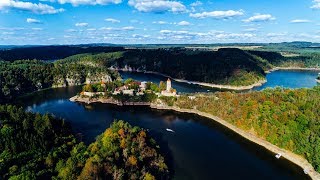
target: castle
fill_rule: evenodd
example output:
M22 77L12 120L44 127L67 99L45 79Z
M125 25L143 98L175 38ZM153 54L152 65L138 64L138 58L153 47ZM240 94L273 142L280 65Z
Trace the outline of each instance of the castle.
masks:
M168 77L168 79L166 83L166 90L162 91L161 94L163 96L176 96L176 90L172 88L171 81Z

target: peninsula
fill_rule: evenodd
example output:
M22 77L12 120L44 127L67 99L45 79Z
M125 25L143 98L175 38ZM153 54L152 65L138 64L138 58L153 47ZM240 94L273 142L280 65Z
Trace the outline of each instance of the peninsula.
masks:
M160 82L159 86L151 82L140 82L129 78L124 81L103 82L94 84L86 84L83 88L82 92L75 96L69 99L70 101L81 102L87 103L87 104L99 102L104 103L113 104L121 106L126 105L146 105L150 106L152 102L155 102L158 98L162 99L167 98L173 98L178 97L176 90L172 88L170 79L168 79L166 83Z

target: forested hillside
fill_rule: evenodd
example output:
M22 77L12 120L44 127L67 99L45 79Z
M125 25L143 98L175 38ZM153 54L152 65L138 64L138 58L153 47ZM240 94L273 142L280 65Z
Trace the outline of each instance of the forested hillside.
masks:
M313 165L318 172L320 172L320 97L320 85L311 89L300 89L296 90L284 89L279 88L240 94L236 93L226 92L217 93L209 95L198 95L195 100L191 100L186 96L182 96L173 104L179 107L184 108L191 109L195 108L200 111L209 113L219 117L251 133L268 141L277 146L291 151L297 154L302 155Z
M93 82L110 81L119 77L118 73L109 70L103 66L98 66L94 67L86 64L74 63L66 63L62 62L48 63L42 61L32 60L21 60L19 61L10 62L6 61L0 61L0 103L26 93L46 88L53 87L62 87L69 86L80 85L86 82Z
M264 70L270 69L270 64L260 58L257 58L239 49L221 49L217 52L207 51L202 51L180 50L171 49L167 50L143 50L129 51L124 54L124 58L118 60L115 65L121 67L127 65L135 69L159 72L171 76L175 78L219 84L237 85L250 85L264 78Z
M156 143L149 135L147 131L138 127L133 127L127 123L120 121L115 122L88 147L83 142L78 142L72 134L69 126L62 120L57 119L49 115L42 115L25 112L23 109L8 105L1 105L0 111L0 179L105 179L169 179L169 171L164 158L160 153L160 148Z
M94 53L111 52L120 51L124 49L121 47L116 47L94 46L84 46L78 45L80 46L49 46L27 47L21 47L8 49L0 50L0 60L10 61L26 59L33 60L33 59L42 60L55 60L60 59L77 54L86 53Z
M320 54L317 50L315 51L311 51L308 49L304 49L290 50L290 49L287 51L281 52L288 55L287 56L283 56L280 52L260 51L246 51L252 54L258 56L266 60L272 64L272 65L280 67L292 67L311 68L320 67Z
M262 58L252 55L244 51L237 49L221 49L217 52L211 51L194 51L181 48L173 48L169 49L153 49L148 50L144 49L140 50L139 49L113 53L87 54L77 55L66 58L65 60L82 62L89 61L93 64L102 64L108 67L112 66L119 68L129 67L135 70L160 72L176 78L213 83L219 84L238 85L249 85L263 79L265 75L264 71L269 69L273 66Z
M169 172L163 156L161 156L159 147L154 140L149 136L147 131L137 127L133 127L123 121L119 121L113 123L104 133L97 137L97 140L88 147L84 146L82 143L78 145L72 150L70 159L59 164L59 172L58 177L62 179L144 179L148 180L161 179L169 179Z
M48 115L42 115L25 112L22 108L18 108L13 106L4 106L0 106L0 179L9 179L9 177L17 179L49 179L57 174L55 171L55 167L60 160L69 156L70 152L76 143L76 140L72 134L69 126L64 121L56 119Z

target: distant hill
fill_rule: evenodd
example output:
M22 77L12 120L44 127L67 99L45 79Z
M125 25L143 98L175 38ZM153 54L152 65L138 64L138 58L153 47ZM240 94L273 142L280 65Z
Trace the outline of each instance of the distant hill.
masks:
M4 49L0 50L0 60L10 61L17 60L31 59L44 60L53 60L60 59L77 54L86 53L94 53L109 52L120 51L124 49L123 47L100 46L94 46L92 45L88 46L80 45L78 46L42 46L20 47L16 47L12 46L11 49L7 49L11 47L9 46L3 46Z

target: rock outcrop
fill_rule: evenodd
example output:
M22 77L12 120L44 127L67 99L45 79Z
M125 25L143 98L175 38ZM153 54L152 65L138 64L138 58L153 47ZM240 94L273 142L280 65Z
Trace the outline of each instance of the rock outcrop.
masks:
M108 74L104 73L94 74L88 73L85 81L86 84L91 84L103 82L111 82L112 80L111 76Z

